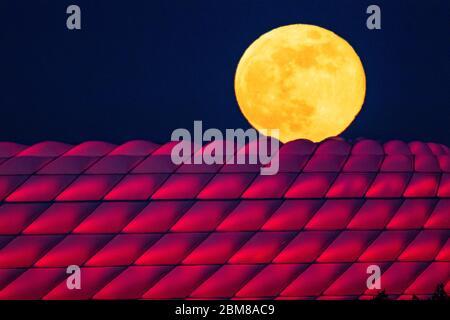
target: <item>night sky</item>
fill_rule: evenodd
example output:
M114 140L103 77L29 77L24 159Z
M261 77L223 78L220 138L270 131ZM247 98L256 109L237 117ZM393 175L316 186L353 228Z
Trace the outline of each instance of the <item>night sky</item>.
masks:
M350 43L363 61L367 79L367 95L362 111L343 136L350 139L365 137L384 141L392 139L433 141L450 145L450 66L450 2L446 0L406 1L364 1L238 0L216 1L208 0L96 1L30 1L0 1L0 141L11 141L28 144L50 139L74 144L87 140L102 140L119 143L132 139L146 139L158 142L168 141L173 130L180 127L191 129L194 120L204 120L204 127L229 128L248 128L249 124L241 114L235 99L233 85L235 69L244 50L260 35L279 26L297 23L313 24L332 30ZM82 31L69 31L66 27L66 7L71 4L78 4L82 11ZM371 31L366 28L366 7L371 4L379 4L382 12L382 30Z

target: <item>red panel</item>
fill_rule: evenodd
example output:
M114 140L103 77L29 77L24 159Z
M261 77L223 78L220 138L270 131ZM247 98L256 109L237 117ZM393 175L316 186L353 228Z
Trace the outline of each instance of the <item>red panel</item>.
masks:
M34 264L38 267L66 267L70 265L81 265L108 242L113 237L109 235L69 235L65 238Z
M19 276L26 270L20 269L15 268L13 269L0 269L0 291Z
M80 174L86 170L92 164L97 161L98 157L73 156L62 156L49 163L40 170L39 170L38 174Z
M217 266L177 266L171 271L153 287L143 295L143 298L150 299L161 299L184 298L188 296L214 272L217 270Z
M196 198L203 199L238 199L242 194L247 186L252 182L256 174L240 173L227 173L223 174L216 174Z
M15 157L8 160L0 164L0 175L18 175L22 174L27 175L33 174L54 158L48 157L21 156L23 157Z
M285 154L311 155L313 153L316 148L316 144L308 140L304 139L298 139L300 140L291 141L285 144L280 147L280 153Z
M168 178L164 184L153 194L152 199L191 199L195 198L211 178L213 176L210 174L174 174Z
M249 200L243 200L239 204L217 228L218 231L251 231L260 229L270 216L280 204L280 201L262 200L253 201Z
M450 261L450 239L448 239L436 257L435 260L440 261Z
M130 233L159 232L167 232L170 228L178 219L193 203L189 201L165 201L163 202L151 202L127 225L123 230L123 232Z
M169 176L165 174L133 174L125 176L105 197L104 200L147 200L157 189L166 179Z
M410 244L403 252L397 260L404 261L432 261L445 243L446 240L450 238L450 230L437 230L439 231L423 230L419 234Z
M198 298L230 298L250 279L261 270L261 266L255 265L224 265L192 293L191 297Z
M338 232L330 231L312 231L310 232L300 232L281 252L273 261L275 263L306 263L313 262L322 252L336 236Z
M150 156L143 161L132 170L132 173L172 173L179 167L173 163L170 155L157 155L155 154Z
M97 204L93 203L55 203L46 210L22 232L26 234L63 234L68 233L74 229L87 215L93 211Z
M41 235L39 236L19 236L15 238L0 250L0 268L18 268L29 267L47 251L59 241L63 238L56 236L47 236Z
M0 142L0 157L4 157L6 158L15 156L17 154L23 150L27 148L27 146L21 145L16 143L8 142Z
M197 247L183 260L183 264L223 264L251 237L252 233L248 232L220 232L218 233L213 233Z
M202 232L213 231L231 210L235 207L237 203L228 201L227 202L219 201L209 201L207 202L196 202L175 224L170 230L174 232Z
M283 203L268 220L261 229L267 231L279 231L300 230L307 222L311 217L319 208L323 202L320 200L287 200L283 202Z
M57 197L56 201L86 201L93 200L93 201L102 199L105 194L123 177L119 175L85 175L78 178Z
M347 229L357 229L361 230L368 229L381 229L385 227L385 226L399 207L401 203L401 200L379 199L370 199L365 201L365 202L358 212L355 215L349 224Z
M51 157L57 157L61 155L67 151L72 148L72 146L58 142L48 141L37 143L25 149L15 156L30 156Z
M440 199L436 205L431 215L425 224L424 227L428 229L450 229L450 199Z
M374 262L381 261L390 261L394 260L399 256L402 251L410 242L417 235L417 231L383 231L379 236L367 249L361 256L358 260L363 261Z
M366 139L364 139L359 141L354 144L351 153L357 155L355 154L372 155L384 155L384 151L383 148L379 142L374 140Z
M383 156L377 155L358 155L352 154L348 159L343 169L344 172L377 172L380 167L381 163L383 160Z
M438 156L438 159L440 167L443 172L450 172L450 155L440 155L442 156Z
M352 217L354 212L361 206L363 200L327 200L324 204L318 211L311 219L306 226L305 229L316 230L332 230L345 228L350 221Z
M98 206L95 210L74 229L73 233L113 233L120 232L143 207L143 203L121 202L111 202L113 203L104 202Z
M86 172L88 174L126 174L132 169L140 162L145 158L143 157L130 156L116 155L108 155L97 162L89 168Z
M0 208L0 234L3 235L14 234L18 234L24 229L43 211L47 208L47 205L41 204L3 204Z
M229 263L270 263L272 260L280 251L293 237L295 233L287 232L258 232L235 254L230 258Z
M309 160L309 156L305 155L289 154L285 154L281 152L279 154L279 168L278 172L288 172L297 173L301 171L308 161Z
M110 282L95 295L93 299L138 299L165 274L172 268L168 266L131 266L124 271Z
M386 227L389 229L411 229L422 228L430 215L435 205L436 201L432 199L406 199L403 203L396 214L393 217Z
M287 286L305 269L307 265L290 264L279 265L275 264L268 265L245 285L236 295L238 297L275 297Z
M278 173L277 175L267 176L259 175L247 189L242 196L242 198L281 198L292 183L297 175L296 174L282 173Z
M133 140L125 143L117 147L109 153L112 155L117 155L138 156L146 156L150 154L160 147L158 145L149 141L139 140Z
M411 179L404 193L404 197L435 197L438 189L439 181L439 175L435 174L415 173Z
M367 272L367 268L372 264L368 263L354 263L340 276L327 288L323 294L328 295L334 296L353 295L360 295L364 293L367 289L366 282L369 275ZM383 263L376 263L380 268L382 272L387 268L387 264ZM382 275L383 282L386 283L384 279Z
M409 148L413 154L417 155L428 154L432 154L432 152L427 143L426 143L419 141L413 141L408 144Z
M326 198L348 198L363 197L366 191L373 179L375 175L368 173L341 173L331 187L327 193Z
M350 151L351 147L349 143L344 140L340 138L330 138L326 140L325 140L318 145L316 152L316 154L328 154L347 155Z
M366 197L373 198L397 198L401 197L405 189L411 175L404 173L379 173L369 189L366 194Z
M414 169L414 161L413 156L409 155L386 155L382 164L380 171L385 172L412 172Z
M440 184L438 192L438 197L443 198L450 198L450 174L443 174L441 178Z
M67 288L67 283L66 279L64 280L43 298L45 300L72 300L89 299L115 277L123 268L106 267L101 268L81 268L81 278L82 280L81 289L71 290Z
M316 150L316 152L311 158L307 164L304 169L305 172L339 172L343 166L346 160L347 156L336 155L328 154L318 154Z
M378 233L377 231L342 231L339 235L318 258L316 262L352 262L358 259L358 258L363 251L374 238Z
M438 262L433 262L428 266L424 272L420 274L410 286L406 289L405 293L416 294L432 294L436 288L439 284L444 283L450 279L450 263Z
M293 281L290 284L281 294L281 296L318 296L336 279L348 268L349 264L312 264Z
M402 154L411 155L411 152L408 145L404 142L399 140L393 140L386 142L384 145L384 150L386 154Z
M207 235L206 233L183 233L169 234L171 233L165 235L152 246L139 258L135 262L136 265L154 265L173 264L177 264L185 258Z
M112 144L100 141L87 141L76 146L71 149L64 154L64 156L80 156L99 157L103 156L113 150L116 146Z
M6 201L11 202L26 202L51 201L68 185L75 179L75 176L65 175L46 175L44 176L32 176L17 189L11 194L7 197Z
M288 190L285 195L286 198L322 198L328 190L331 184L334 180L337 174L331 173L301 173L292 185Z
M415 167L415 171L420 172L441 172L440 168L439 163L436 156L432 155L416 155L414 163Z
M156 234L129 235L125 234L118 234L90 259L86 262L85 266L125 266L130 265L153 243L160 238L160 235Z
M27 270L15 280L2 290L0 292L0 300L8 299L13 300L32 300L40 299L59 283L66 275L64 269L60 268L56 269L52 268L40 269L33 268Z
M27 176L24 176L16 175L14 176L0 176L0 201L1 201L13 191L22 183L26 180Z
M403 262L395 262L389 267L387 271L383 273L381 278L383 288L387 294L400 294L404 292L409 286L419 275L426 267L429 264L425 263ZM366 292L367 294L376 293L376 290L371 290L367 289Z

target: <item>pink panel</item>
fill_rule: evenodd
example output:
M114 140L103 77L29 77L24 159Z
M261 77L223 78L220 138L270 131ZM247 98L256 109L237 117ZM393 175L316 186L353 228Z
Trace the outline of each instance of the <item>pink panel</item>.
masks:
M177 264L185 258L207 235L206 233L183 233L169 234L171 233L165 235L153 245L139 258L135 262L136 265L154 265L173 264Z
M450 229L450 199L440 199L426 223L425 223L424 227L428 229Z
M286 198L322 198L328 190L331 184L334 180L337 174L331 173L301 173L297 178L292 185L288 190L285 195Z
M8 160L0 164L0 175L16 175L25 174L29 175L34 173L52 160L54 158L48 157L42 157L26 156L21 157L15 157Z
M290 264L279 265L275 264L268 265L245 285L236 295L238 297L275 297L287 286L305 269L307 265Z
M123 234L118 234L92 257L84 264L87 266L125 266L130 265L153 243L161 236L157 234L137 234L133 235Z
M377 172L380 166L384 156L376 155L364 155L352 154L348 159L343 169L344 172Z
M307 164L304 169L305 172L336 172L340 171L346 160L347 156L336 155L328 154L318 154L316 150L316 152L311 158Z
M90 166L97 161L98 157L71 156L62 156L49 163L39 170L38 174L80 174L86 170Z
M404 197L435 197L438 189L439 181L439 175L435 174L417 173L412 176L412 177L404 193Z
M113 237L109 235L68 235L39 260L34 264L38 267L66 267L70 265L81 265L108 242Z
M300 140L291 141L283 145L280 149L280 153L285 154L290 154L307 155L311 155L314 151L316 147L316 144L308 140L302 139L298 139Z
M450 261L450 239L448 239L436 257L435 260L440 261Z
M66 277L65 271L63 268L39 269L34 268L27 270L15 280L10 283L7 287L0 291L0 299L21 300L33 300L40 299L52 289Z
M439 172L441 171L439 165L439 163L437 159L434 155L417 155L415 158L415 171L420 172Z
M147 200L157 189L166 179L169 176L166 174L133 174L125 176L105 197L104 200Z
M214 272L218 268L215 266L177 266L148 291L142 297L146 299L161 299L184 298L188 296Z
M64 154L64 156L81 156L96 157L100 157L105 155L114 149L116 146L112 144L100 141L88 141L78 145L74 147Z
M247 189L242 196L242 198L281 198L292 183L297 175L295 174L283 173L279 173L276 175L259 175Z
M26 180L27 176L24 176L16 175L14 176L0 176L0 201L1 201L13 191L22 183Z
M73 233L114 233L119 232L131 221L143 207L144 204L137 202L136 203L130 202L105 202L101 204L85 219L74 229Z
M341 173L328 191L326 197L331 198L348 198L363 197L367 189L374 178L374 174L366 173Z
M318 148L317 146L316 154L330 154L335 155L333 154L342 155L347 155L350 151L351 147L349 143L344 140L340 138L330 138L326 140L325 140L319 144Z
M39 236L19 236L15 238L0 250L0 268L20 268L29 267L47 251L59 241L61 240L61 237L55 236L45 236L41 235Z
M436 143L429 142L427 144L429 148L432 152L434 155L438 155L445 154L445 151L443 145Z
M49 141L46 141L35 144L32 146L25 149L15 156L29 156L50 157L57 157L61 155L73 147L70 145L58 142Z
M253 201L249 200L243 200L239 204L217 228L218 231L251 231L260 229L270 216L280 204L280 201L262 200Z
M236 206L236 202L210 201L206 202L196 202L175 224L170 230L174 232L202 232L213 231L231 210Z
M176 165L172 162L170 154L168 155L158 155L154 154L149 156L132 170L132 173L171 173L175 171L178 167L178 165Z
M342 231L339 235L326 249L317 259L317 262L352 262L358 259L359 256L375 237L379 233L376 231Z
M230 298L250 279L261 270L261 266L255 265L224 265L215 273L195 290L191 295L191 297L198 298Z
M404 154L409 155L412 153L411 152L408 145L404 142L399 140L393 140L386 142L384 145L384 150L386 154Z
M0 269L0 291L19 276L26 270L20 269L15 268L13 269Z
M211 174L174 174L168 178L162 186L153 194L152 199L192 199L196 197L202 189L208 182L212 176Z
M405 293L410 294L432 294L436 288L439 284L444 283L450 279L450 263L438 262L433 262L424 270L406 290Z
M223 174L216 174L196 198L203 199L237 199L241 196L245 189L251 182L255 178L255 174L243 173L227 173Z
M283 203L267 221L262 227L261 229L267 231L279 231L300 230L307 222L311 217L319 208L323 202L320 200L287 200L283 202Z
M403 193L410 178L410 175L405 173L379 173L369 189L366 194L366 197L371 198L397 198L401 197Z
M17 154L23 150L27 148L27 146L18 144L17 143L7 142L0 142L0 157L6 157L4 158L12 157Z
M366 283L367 277L368 279L367 268L372 264L368 263L354 263L325 290L324 295L338 296L347 295L360 295L364 293L367 288ZM387 264L383 263L376 263L380 268L382 272L387 268Z
M385 226L399 207L401 203L401 200L395 199L396 200L386 199L370 199L365 201L363 205L355 215L347 227L349 229L381 229L385 227Z
M85 175L81 176L77 179L70 185L57 197L56 201L81 201L98 200L102 199L105 194L123 177L119 175Z
M440 184L438 192L438 197L443 198L450 198L450 174L443 174L441 178Z
M295 233L287 232L258 232L235 254L230 258L229 263L269 263L293 237Z
M159 232L167 232L170 228L178 219L193 203L189 201L165 201L163 202L151 202L127 225L123 230L123 232L130 233Z
M413 161L413 156L409 155L403 155L397 154L395 155L386 155L382 164L380 171L385 172L410 172L414 170L413 165L414 159Z
M26 202L51 201L68 185L75 179L75 176L63 175L46 175L44 176L32 176L17 189L11 194L7 197L6 201L11 202Z
M312 264L293 281L289 285L286 289L282 291L281 296L315 296L319 295L336 279L348 268L349 264Z
M198 246L183 260L183 264L223 264L251 237L252 233L248 232L217 232L213 233Z
M46 300L74 300L89 299L115 277L123 268L106 267L101 268L81 268L82 280L82 285L80 290L71 290L67 288L66 280L65 279L57 286L46 295L43 299Z
M336 236L338 232L330 231L312 231L310 232L301 232L277 255L273 261L275 263L306 263L313 262L322 252Z
M143 157L130 156L114 155L108 155L97 162L90 167L86 172L88 174L126 174L132 169L140 162L145 158Z
M131 266L121 273L97 293L93 298L96 299L138 299L152 286L172 268L168 266Z
M47 208L47 205L41 204L3 204L0 208L0 234L3 235L14 234L18 234L24 229L43 211Z
M159 145L148 141L140 140L132 140L134 141L129 141L117 147L109 153L112 155L117 155L138 156L146 156L150 154L154 151L159 148Z
M450 172L450 155L440 155L442 156L438 156L439 165L442 171L445 172Z
M423 230L419 234L410 244L403 252L397 260L404 261L431 261L435 258L439 251L445 243L446 240L450 238L450 230Z
M390 221L387 226L388 229L413 229L422 228L426 222L432 211L436 202L434 199L407 199L402 204L397 212Z
M380 261L390 261L394 260L399 256L402 251L414 238L417 234L417 231L383 231L379 236L364 252L360 257L359 261L375 262Z
M326 201L322 207L318 211L311 219L306 226L305 229L315 230L332 230L345 228L350 221L354 213L362 204L362 200L330 200Z
M408 144L410 149L412 153L416 155L420 155L425 154L425 155L432 154L432 152L427 143L426 143L419 141L413 141Z
M297 173L301 171L308 161L309 160L309 156L305 155L287 154L281 153L279 155L279 171L277 172L288 172Z
M93 203L55 203L46 210L23 231L24 234L63 234L68 233L74 229L87 215L93 211L97 204Z
M365 139L359 141L355 143L352 149L351 153L355 155L384 155L384 151L383 148L379 142L374 140Z

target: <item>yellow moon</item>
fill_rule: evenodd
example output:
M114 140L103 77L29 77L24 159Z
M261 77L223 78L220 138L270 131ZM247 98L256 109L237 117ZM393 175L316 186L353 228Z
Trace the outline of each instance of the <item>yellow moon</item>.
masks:
M302 138L317 142L340 134L349 126L361 109L365 97L366 85L365 73L360 59L349 43L331 31L317 26L301 24L295 24L277 28L263 35L250 45L243 55L237 67L235 79L235 90L237 101L244 116L257 130L268 129L279 129L279 138L283 143Z

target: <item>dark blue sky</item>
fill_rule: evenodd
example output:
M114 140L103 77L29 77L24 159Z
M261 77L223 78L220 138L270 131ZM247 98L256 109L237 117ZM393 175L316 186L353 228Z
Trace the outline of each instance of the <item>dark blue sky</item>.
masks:
M260 35L278 26L296 23L314 24L330 29L348 41L361 57L367 76L367 94L363 110L343 136L347 138L367 137L383 140L393 139L435 141L450 145L449 67L450 47L450 2L446 0L406 1L363 1L237 0L217 1L205 0L99 1L31 1L0 1L0 140L30 143L49 139L72 143L95 139L118 143L131 139L148 139L158 142L169 141L172 130L179 127L191 128L194 120L203 120L206 127L228 128L249 127L235 101L233 86L235 68L244 50ZM66 6L77 3L82 9L82 31L66 30ZM370 31L365 26L367 5L379 4L382 11L382 30Z

